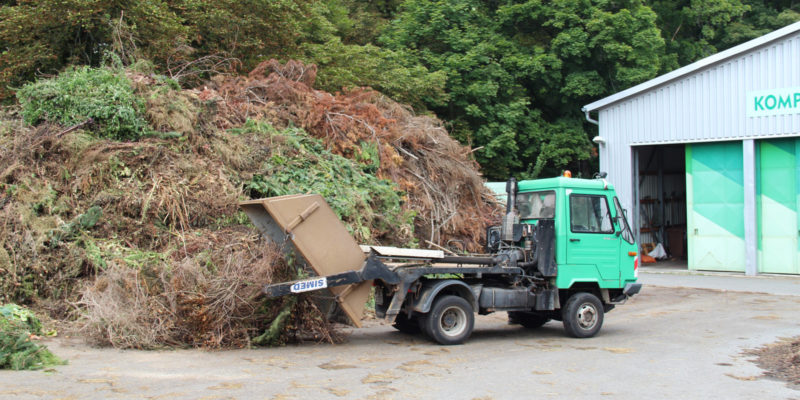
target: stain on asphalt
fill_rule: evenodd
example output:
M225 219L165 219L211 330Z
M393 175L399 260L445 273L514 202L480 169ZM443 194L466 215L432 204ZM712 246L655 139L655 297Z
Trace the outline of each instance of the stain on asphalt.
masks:
M357 367L353 365L339 363L337 362L329 362L322 364L318 365L318 367L323 369L330 370L352 369Z
M751 317L751 319L762 320L774 320L781 319L781 317L777 315L773 314L769 314L765 315L762 315Z
M737 380L744 381L753 381L757 380L760 376L739 376L728 373L724 375L727 376Z
M349 390L338 388L329 387L325 389L332 394L338 397L346 397L350 392Z
M188 395L186 394L188 393L180 392L173 392L164 394L152 396L143 397L146 399L151 400L160 400L165 399L182 398Z
M415 373L420 372L420 366L430 366L433 364L427 360L417 360L415 361L409 361L402 364L399 368L404 371L409 372Z
M366 397L365 399L372 400L385 400L394 399L395 394L398 390L395 388L387 388Z
M531 373L535 375L550 375L554 374L550 371L542 370L535 370L531 372Z
M618 354L625 354L632 353L636 350L630 348L616 347L604 347L603 350L611 353Z
M386 372L380 373L373 373L368 375L360 381L363 383L366 384L388 384L392 383L395 379L399 378L390 371Z
M31 395L41 397L50 395L50 396L59 394L58 392L52 391L31 390L23 389L11 389L9 390L0 390L0 395L12 395L16 396L21 395Z
M243 383L223 382L217 385L208 387L207 389L212 390L221 390L240 389L243 387Z
M423 354L431 356L435 356L442 355L450 353L450 350L449 350L445 348L438 348L440 349L425 351Z

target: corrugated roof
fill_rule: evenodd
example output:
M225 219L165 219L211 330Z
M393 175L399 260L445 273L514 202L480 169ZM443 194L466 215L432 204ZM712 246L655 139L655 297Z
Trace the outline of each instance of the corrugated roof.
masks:
M794 33L800 31L800 21L760 37L713 55L643 83L620 92L584 106L581 110L585 112L597 110L604 108L609 105L646 91L710 66L785 37Z

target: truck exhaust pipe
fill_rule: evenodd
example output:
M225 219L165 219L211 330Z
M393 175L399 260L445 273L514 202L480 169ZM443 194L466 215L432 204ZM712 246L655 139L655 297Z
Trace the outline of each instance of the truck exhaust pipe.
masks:
M513 241L514 237L514 225L520 221L516 211L516 206L517 182L515 178L511 177L507 182L506 186L507 198L507 212L502 221L501 238L502 241Z

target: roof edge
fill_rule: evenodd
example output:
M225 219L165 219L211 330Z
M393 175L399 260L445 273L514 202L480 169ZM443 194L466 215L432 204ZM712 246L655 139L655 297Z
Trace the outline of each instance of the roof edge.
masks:
M762 36L707 57L693 63L657 77L612 95L583 106L581 110L587 112L598 110L644 91L648 90L684 76L737 55L764 45L790 35L796 32L800 31L800 21L789 25Z

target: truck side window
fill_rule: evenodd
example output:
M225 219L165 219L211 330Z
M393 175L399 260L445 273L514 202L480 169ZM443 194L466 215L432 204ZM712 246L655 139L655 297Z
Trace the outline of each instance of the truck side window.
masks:
M556 195L554 191L540 191L538 192L517 193L516 201L517 211L521 220L528 219L551 219L555 218L555 205Z
M574 194L570 196L570 221L571 231L575 233L614 233L614 228L612 223L607 200L605 196L599 195L578 195Z

